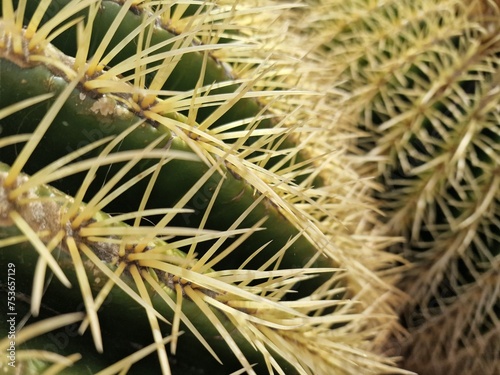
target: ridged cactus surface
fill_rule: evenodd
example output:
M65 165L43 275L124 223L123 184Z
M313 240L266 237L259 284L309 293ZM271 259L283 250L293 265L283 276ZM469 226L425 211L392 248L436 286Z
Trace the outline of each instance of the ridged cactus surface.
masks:
M345 129L334 127L335 115L325 106L326 96L317 88L325 69L303 49L304 36L289 31L289 17L298 5L267 1L243 2L63 0L2 1L0 24L0 160L3 164L0 173L0 265L15 270L15 293L2 281L2 299L14 297L16 312L16 369L7 358L1 358L1 368L9 373L145 373L250 373L310 374L399 373L391 359L381 356L377 347L380 338L394 326L395 318L387 297L391 286L382 281L382 274L397 258L380 250L391 240L373 235L364 229L374 221L367 183L352 170L345 152ZM0 349L8 351L11 345L9 335L0 341Z
M498 1L418 1L320 1L319 11L310 13L304 25L318 25L306 30L318 39L317 47L338 84L332 87L331 105L337 112L343 127L357 129L352 151L361 175L374 177L381 186L372 192L378 203L384 224L374 229L402 240L390 250L406 258L398 285L409 296L406 304L399 302L402 321L410 333L393 346L404 358L403 366L422 374L498 374L500 370L500 17Z

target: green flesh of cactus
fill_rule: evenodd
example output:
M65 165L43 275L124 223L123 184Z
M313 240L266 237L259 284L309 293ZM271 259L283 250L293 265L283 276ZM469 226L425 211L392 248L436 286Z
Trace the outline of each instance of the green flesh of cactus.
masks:
M361 159L359 170L367 176L376 176L382 187L373 193L379 202L385 224L380 228L384 233L405 238L404 243L392 247L391 251L404 255L409 263L398 286L409 295L409 301L401 310L402 318L411 335L400 343L407 368L422 374L497 374L500 370L500 296L499 292L500 252L500 68L499 9L493 3L457 1L428 1L340 2L329 5L331 23L324 35L324 54L335 72L344 97L334 100L345 121L363 131L352 150Z

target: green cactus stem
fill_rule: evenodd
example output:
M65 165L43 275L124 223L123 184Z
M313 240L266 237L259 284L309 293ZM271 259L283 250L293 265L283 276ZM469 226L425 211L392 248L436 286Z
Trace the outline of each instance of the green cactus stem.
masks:
M38 186L25 192L21 198L29 203L2 206L2 212L9 212L2 219L1 238L9 239L23 237L26 242L31 231L40 233L41 241L48 243L61 236L51 256L39 249L28 249L37 244L28 242L5 247L0 254L1 264L19 264L17 276L19 290L29 290L32 283L44 289L43 301L57 311L70 310L83 299L97 350L102 351L100 320L107 330L115 328L117 322L127 330L113 337L120 341L147 342L151 334L147 324L152 315L171 322L181 318L181 328L185 332L179 350L178 360L193 363L192 352L198 347L198 367L210 367L215 372L220 366L208 355L203 355L207 350L224 364L221 373L237 370L241 364L233 355L240 355L235 347L241 348L249 362L245 366L248 372L251 363L266 363L265 358L248 343L248 332L239 333L235 325L249 313L258 326L269 320L271 330L280 327L289 335L296 328L305 329L307 311L303 312L260 296L266 290L275 290L274 284L268 281L262 291L257 287L244 288L224 282L225 278L244 281L249 277L253 280L275 278L286 285L287 274L293 277L307 277L307 272L292 272L236 270L225 276L208 269L204 276L196 271L196 260L188 261L183 253L160 241L149 242L145 252L139 253L140 240L131 229L106 215L98 213L76 228L64 233L64 227L57 218L66 216L65 210L75 204L68 197L48 186ZM40 259L44 259L54 275L47 288L40 271ZM106 316L98 321L91 317L98 309L98 298L106 298ZM204 237L219 237L213 233L194 229L184 234L193 236L193 242ZM61 300L61 290L70 285L80 285L82 297L69 293ZM29 181L24 177L18 177L12 190L7 189L1 195L7 195ZM280 367L287 373L294 372L294 367L277 358ZM178 228L166 227L160 234L183 232ZM113 280L116 286L105 294L107 280ZM0 178L3 186L8 176L4 165ZM148 288L141 288L136 275L141 275ZM34 300L37 292L32 290L32 308L40 302ZM137 306L142 297L145 317ZM236 311L234 306L254 306ZM271 324L274 308L278 320ZM181 311L175 311L176 303L182 307ZM74 223L85 208L73 218ZM311 268L311 273L323 272ZM221 310L213 306L227 306ZM172 329L167 324L162 330ZM238 298L230 297L236 291ZM237 236L241 230L231 233ZM262 317L257 313L262 308ZM175 319L174 314L183 314ZM36 279L41 274L42 281ZM206 348L199 344L200 339ZM222 236L232 235L226 232Z
M73 343L81 358L72 369L85 368L95 354L98 371L109 364L115 371L140 371L143 360L166 374L188 367L212 373L347 374L364 370L374 373L399 373L391 359L375 353L380 334L394 325L395 317L387 299L389 286L380 273L398 258L380 250L389 240L364 230L373 219L371 199L366 196L367 185L346 162L344 139L325 142L337 132L329 127L333 120L318 86L320 66L299 47L302 36L280 33L288 23L265 12L270 9L286 11L296 6L266 3L257 7L193 2L162 6L156 1L119 2L88 0L21 2L3 1L0 23L0 160L5 163L0 186L0 264L19 264L19 295L29 299L30 314L41 317L83 311L87 335ZM124 345L106 359L110 349L104 336ZM60 328L46 322L39 339L42 344L51 330ZM142 360L137 345L154 350L152 355ZM193 16L175 14L188 4ZM140 357L116 363L130 354ZM266 42L266 37L285 43Z
M203 274L196 271L202 261L190 260L173 246L158 240L148 240L146 249L139 252L147 228L134 227L135 231L108 215L98 213L75 228L74 224L87 209L82 206L66 226L60 220L73 210L76 201L48 186L35 186L26 191L22 185L30 185L28 177L18 176L10 188L5 187L11 169L4 166L0 178L3 187L1 196L16 196L19 189L25 192L15 200L2 200L2 216L0 260L2 264L21 264L17 272L18 290L29 291L31 285L31 311L37 316L39 312L41 293L36 289L43 289L43 304L51 307L52 312L64 313L83 300L97 352L102 351L104 332L113 331L115 341L146 343L152 332L156 344L162 342L164 336L155 336L156 329L171 330L170 325L162 325L165 320L179 323L172 334L175 338L181 329L185 329L176 351L178 361L193 363L195 367L210 368L212 373L235 371L242 365L248 373L260 373L260 366L286 373L299 373L306 368L316 368L318 372L326 371L337 362L319 345L307 349L311 331L320 342L331 336L329 326L357 319L356 314L315 316L314 312L329 306L346 307L346 301L316 301L309 298L292 302L280 302L282 293L289 291L287 284L319 272L332 271L312 268L308 270L256 271L243 269L220 272L209 269ZM79 285L81 296L67 292L62 300L60 292L70 285ZM193 244L211 232L192 229ZM203 348L223 363L223 368L203 352ZM165 235L181 229L166 227L159 235ZM158 349L163 372L169 366L161 361L161 354L166 350ZM54 275L44 282L47 266ZM260 279L266 280L259 285L249 285ZM102 305L105 311L97 317L97 313ZM239 230L221 235L238 235ZM352 355L371 356L367 353L359 352ZM196 358L199 362L193 361L193 351L197 353ZM38 234L37 241L31 233ZM262 364L252 368L253 363ZM101 332L100 325L106 328Z
M260 194L262 200L240 224L249 228L263 217L268 217L267 229L240 246L238 255L225 257L223 266L231 268L237 266L257 248L269 243L263 253L255 257L256 264L261 264L270 257L267 252L275 254L287 244L289 240L295 238L293 247L282 261L282 266L295 268L304 265L312 258L316 258L316 264L321 267L329 267L334 264L324 256L316 256L319 246L304 236L296 236L301 229L296 227L299 220L289 221L291 206L277 206L282 199L266 187L261 180L248 181L243 177L246 172L246 165L231 164L232 160L241 163L230 152L229 145L224 151L217 148L220 144L205 138L192 139L184 133L185 119L181 114L171 113L164 116L152 110L138 114L117 104L127 99L104 94L94 99L92 92L76 89L62 108L44 136L40 141L24 169L36 171L67 153L104 136L118 135L126 128L145 120L146 121L121 142L120 150L138 149L158 138L164 137L157 147L185 151L195 149L200 158L194 161L173 161L164 167L157 176L156 183L149 196L148 203L150 208L172 206L181 200L190 207L200 210L207 207L219 182L221 187L208 218L210 227L223 230L229 228L255 201ZM4 53L0 61L2 72L2 83L0 94L2 106L7 106L39 94L61 92L67 85L66 78L53 73L59 66L50 67L34 63L30 66L18 61L14 54ZM2 122L4 135L34 131L50 102L46 104L15 113ZM127 190L123 195L110 204L109 209L121 212L137 210L136 196L146 189L148 181L142 181ZM92 186L87 194L87 200L96 195L96 190L119 169L119 165L97 170ZM200 213L177 216L175 224L196 226L204 216ZM135 166L123 177L122 182L152 166L150 162L145 160ZM66 192L74 194L82 183L82 177L63 180ZM3 160L11 163L16 156L14 146L2 150ZM309 286L303 283L307 294L326 280L324 278ZM60 61L65 61L63 55L47 46L44 52L47 57L49 49ZM11 94L9 87L21 85L24 89ZM215 157L228 159L215 162ZM217 154L208 154L207 150L214 150ZM224 208L231 203L230 212ZM277 184L286 185L278 179ZM216 164L211 167L209 160Z

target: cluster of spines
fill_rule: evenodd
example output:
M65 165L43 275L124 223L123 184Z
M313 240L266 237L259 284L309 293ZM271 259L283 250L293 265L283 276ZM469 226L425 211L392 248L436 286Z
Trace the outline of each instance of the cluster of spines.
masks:
M500 144L498 74L500 61L499 10L497 2L471 1L389 1L371 1L324 2L323 13L312 12L310 17L318 22L303 22L318 27L307 31L316 33L319 51L339 83L331 95L331 108L338 111L340 126L356 129L356 138L352 146L353 160L362 175L375 177L381 185L373 189L373 196L378 200L384 224L376 228L385 234L402 238L402 243L391 247L392 251L405 256L407 262L401 270L402 280L397 284L410 298L400 311L410 334L399 343L407 367L421 373L496 373L499 369L498 346L495 342L500 332L498 279L500 239L498 233L500 210L499 167Z
M253 280L257 277L270 278L269 285L264 284L265 288L277 289L269 292L259 291L254 286L248 287L252 295L262 294L264 299L279 302L281 307L289 311L303 311L297 321L302 328L309 327L315 332L314 339L302 329L299 335L294 335L292 330L274 327L258 340L249 339L265 357L264 365L270 373L273 367L276 371L283 371L272 353L276 353L290 363L295 370L301 372L313 371L329 373L333 368L348 371L344 360L333 354L337 349L345 355L352 350L352 364L370 367L377 372L390 371L390 366L380 357L370 355L362 350L370 347L367 343L375 332L366 330L367 321L392 320L389 316L378 316L374 312L373 317L353 313L367 310L366 304L377 292L366 286L372 282L382 284L369 266L365 268L360 260L365 255L373 256L374 261L383 263L370 253L371 238L351 237L343 229L337 237L335 230L326 228L330 223L338 228L360 216L366 208L363 204L359 204L359 211L346 218L346 222L337 223L339 212L344 219L343 213L347 210L344 196L330 200L331 187L317 190L311 189L311 184L318 182L309 176L299 187L288 182L299 174L312 175L319 173L311 168L307 168L310 163L298 161L299 169L288 163L295 160L297 152L289 145L282 151L274 144L285 144L280 138L280 134L296 132L312 134L305 139L314 138L314 132L321 127L317 124L304 126L289 127L290 119L303 120L308 114L320 117L315 114L314 102L302 104L301 100L309 97L308 93L277 90L265 91L271 88L293 87L292 80L280 82L279 74L285 77L290 68L278 74L269 68L281 64L286 66L285 62L273 60L271 55L261 58L256 63L247 57L238 61L243 64L237 71L242 79L226 83L222 82L208 85L200 79L193 90L186 93L171 92L163 88L164 80L171 68L169 64L175 65L178 61L176 56L186 55L194 49L208 51L211 47L207 45L196 46L193 35L208 35L213 29L195 29L192 34L181 36L171 44L178 54L165 52L171 59L163 62L164 66L150 69L146 63L140 59L136 61L129 60L126 64L111 66L108 70L105 66L112 60L111 56L120 49L121 44L107 52L107 36L113 36L114 29L105 35L103 44L92 54L92 58L88 61L90 55L87 51L89 40L84 37L91 34L91 22L81 23L79 18L72 18L76 9L66 8L66 14L58 20L58 24L39 27L34 21L25 33L29 34L28 43L38 38L40 43L64 31L63 18L72 19L67 25L77 25L77 37L79 48L74 60L68 59L74 64L68 66L56 52L51 56L35 53L39 44L33 43L26 58L38 61L56 71L62 71L70 83L62 95L58 97L42 122L47 128L52 125L50 117L55 118L59 109L63 106L71 89L80 85L82 78L84 90L80 92L80 97L97 96L94 104L90 107L90 111L101 117L126 115L130 112L144 117L133 125L139 130L146 120L161 124L179 140L186 143L191 149L190 157L195 156L208 165L210 169L200 177L207 180L210 176L223 170L226 176L233 175L234 180L244 180L258 192L254 205L245 210L237 221L241 224L243 220L256 205L262 203L267 207L266 212L276 211L298 228L296 235L269 257L268 261L260 269L248 272L241 269L243 279L239 283L240 291L229 284L239 280L221 274L216 277L228 279L226 292L233 291L238 295L244 292L244 287L249 283L248 278ZM282 271L274 270L287 256L287 250L299 243L306 243L297 241L302 235L335 261L328 264L344 264L350 272L338 273L327 282L319 287L313 296L301 298L296 301L285 302L280 300L300 281L306 281L308 270L302 270L301 277L296 278L296 271L292 269ZM264 105L250 118L242 118L232 124L226 124L225 130L238 129L234 134L208 130L212 124L244 98L259 97L262 104L268 100L267 105L286 116L291 111L290 118L277 121L272 129L259 129L259 123L270 117L278 117L270 113ZM92 160L87 160L86 167L88 171L84 186L77 192L71 213L75 214L97 167L113 156L131 166L145 156L140 154L133 155L124 153L123 159L110 148L105 146L106 151L94 160L96 165L92 166ZM112 192L119 182L119 178L113 178L99 190L99 196L89 204L86 219L81 218L72 222L71 227L78 228L93 216L88 213L96 214L97 210L104 208L113 197L119 197L119 192ZM154 230L139 230L142 243L138 248L145 249L147 240L152 241L156 236L169 237L168 229L163 230L163 225L168 224L179 212L166 213ZM36 141L27 144L10 171L6 188L15 180L43 132L42 127L37 127L38 135L32 138ZM342 166L331 161L335 155L325 159L320 168L329 171L334 170L341 180L356 187L350 192L353 199L347 202L358 202L354 198L360 188L350 174L342 175ZM211 249L212 253L201 257L197 267L206 272L222 258L214 253L225 242L225 238L236 233L226 231ZM156 344L164 372L168 372L165 360L165 350L161 348L165 339L158 336L157 323L153 310L146 308ZM238 358L245 371L252 373L251 365L226 331L220 330L221 335ZM144 279L148 278L148 273L143 273L132 263L129 270L143 300L147 301L147 295L141 292L141 274ZM83 297L87 302L87 314L92 317L94 337L98 337L95 303L92 302L92 296L87 292ZM145 17L140 29L136 29L138 37L146 41L156 18ZM75 2L70 3L89 10L88 16L90 20L97 15L99 2L89 1ZM79 153L73 153L48 166L52 173L58 168L70 163L82 153L81 149ZM288 165L282 163L279 167L270 167L270 171L263 168L274 154L285 155ZM203 187L203 180L182 196L181 202L174 208L182 210L183 206L195 192ZM4 37L13 38L14 46L19 45L25 46L22 33L17 34L15 29L4 32ZM153 150L154 141L145 150L151 159L160 159L156 166L167 164L166 155L160 156ZM241 84L234 94L210 95L219 88L235 84L234 82ZM14 14L6 2L2 11L5 19L16 18L17 26L22 25L22 16ZM214 106L218 108L198 124L198 110L208 103L208 107ZM317 251L313 251L305 262L298 267L309 267L324 256ZM307 350L301 351L299 356L295 357L295 346L290 343L298 341L301 348L312 345L311 353L319 353L318 357L308 356ZM115 145L119 143L120 138L113 140L108 138L86 146L87 151L94 147L104 146L108 142ZM202 232L217 193L208 200L208 210L201 220L199 230ZM135 218L137 224L145 213L144 205L148 198L147 192L141 200L141 205ZM148 2L136 4L128 0L119 12L123 17L128 14L127 6L148 6ZM210 53L205 52L202 62L201 78L207 68L209 60L213 63ZM76 260L78 247L71 240L65 246ZM194 260L194 254L197 249L197 239L193 238L187 257ZM147 57L146 50L151 47L145 41L144 45L138 44L137 54ZM255 135L259 140L251 145L258 146L257 153L244 141ZM283 95L292 99L284 104L295 109L284 108L276 104ZM363 246L355 256L349 256L350 251L366 239L368 244ZM85 283L82 268L75 265L75 271L80 274L78 282L82 288ZM248 307L248 302L242 309L243 316L252 316L244 312L259 310L259 306ZM354 299L336 302L335 298L347 292ZM261 219L248 231L252 233L260 230L264 223ZM250 331L244 331L245 324L234 324L241 328L241 332L246 338L251 332L251 325L246 326ZM154 75L152 83L144 86L146 71ZM147 170L152 176L151 181L155 181L155 173L159 168L154 165ZM236 249L236 244L222 251L227 256ZM190 292L185 292L191 301L196 301L199 296ZM147 9L152 13L159 12L155 2L151 2L152 8ZM226 49L222 44L220 51L238 50L234 44ZM211 285L200 273L200 285ZM135 73L130 76L116 76L135 69ZM42 1L40 9L47 8L51 1ZM311 273L321 273L325 270L310 267ZM332 307L336 313L326 316L321 316L324 311L332 311ZM346 346L331 346L333 341L343 342ZM354 286L346 291L344 285L352 282ZM239 194L227 199L236 201L241 198ZM137 180L133 180L129 185L123 184L123 192ZM187 109L186 117L175 113ZM343 325L330 332L329 328L338 324ZM42 263L51 257L46 255L40 258ZM262 86L262 92L253 90L257 85ZM118 284L119 280L109 275L110 280ZM215 188L215 192L219 191L223 178ZM58 243L49 241L50 247L57 247ZM207 316L212 316L209 310L202 308ZM264 244L256 253L267 250ZM162 267L176 268L167 262ZM65 213L65 219L74 219L71 215ZM111 233L108 227L100 233ZM228 307L218 305L225 313ZM162 61L158 56L149 61ZM234 140L230 144L226 144L225 139ZM47 44L39 50L50 49ZM275 276L280 280L273 286ZM165 141L164 146L170 147L171 143ZM263 315L268 316L269 311L263 310ZM343 187L341 191L350 190L350 187ZM245 260L239 268L243 268L247 261ZM243 160L249 154L252 159ZM230 228L235 231L239 224ZM365 279L370 282L363 287ZM254 9L249 12L259 15ZM301 99L293 102L294 96ZM315 144L304 141L304 145ZM137 256L141 255L141 250L137 250ZM185 294L177 290L178 296ZM321 151L328 153L325 146ZM40 186L40 180L33 185ZM160 145L163 140L155 141ZM303 149L302 145L294 149ZM306 110L301 113L301 106ZM306 174L302 171L306 166ZM330 176L332 182L336 178ZM244 125L243 132L239 129ZM180 231L184 236L187 232ZM133 63L139 63L137 68ZM45 169L46 174L45 179L49 175ZM144 173L139 178L145 178ZM132 81L134 85L127 85ZM350 224L348 229L354 228ZM330 267L330 272L335 271ZM58 178L63 176L59 173Z

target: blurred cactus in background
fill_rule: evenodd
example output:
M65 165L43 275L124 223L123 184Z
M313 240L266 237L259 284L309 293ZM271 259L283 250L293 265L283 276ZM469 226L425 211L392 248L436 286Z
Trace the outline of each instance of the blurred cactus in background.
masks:
M381 185L372 192L381 212L380 219L384 224L374 228L381 234L402 238L401 242L389 248L391 252L404 256L406 262L400 272L402 278L397 284L408 296L406 304L397 299L402 321L410 334L397 339L395 352L404 356L404 368L423 374L496 374L500 372L500 83L500 16L498 1L421 1L327 1L316 3L317 11L309 14L303 25L318 25L306 31L315 34L317 49L327 63L336 84L330 96L331 108L337 112L341 126L358 129L350 151L358 164L357 171L364 177L373 177Z
M291 31L290 16L302 6L269 1L219 2L182 1L10 0L2 2L0 25L0 159L2 163L0 175L0 264L15 271L15 291L2 280L2 299L15 297L16 325L16 368L4 357L0 365L9 373L145 373L262 373L301 374L404 373L378 351L379 342L398 324L390 302L393 287L382 278L398 258L382 250L393 240L366 232L366 223L375 221L368 181L359 178L349 164L343 129L335 127L336 114L329 110L319 86L326 70L303 46L305 36ZM0 343L2 350L10 351L10 325L6 324L8 335Z

